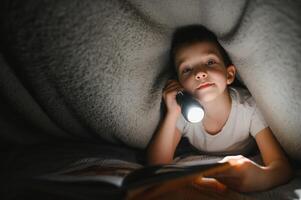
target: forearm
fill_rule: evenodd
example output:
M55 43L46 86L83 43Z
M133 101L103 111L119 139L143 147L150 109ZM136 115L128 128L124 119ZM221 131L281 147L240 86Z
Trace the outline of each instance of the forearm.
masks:
M292 178L293 172L291 167L287 160L276 160L264 167L262 167L263 171L263 173L262 180L263 178L262 190L264 190L272 188L278 185L279 185L283 184L287 182Z
M177 116L173 114L167 113L158 130L155 134L148 148L148 163L151 164L160 164L169 163L172 161L175 149L175 135Z

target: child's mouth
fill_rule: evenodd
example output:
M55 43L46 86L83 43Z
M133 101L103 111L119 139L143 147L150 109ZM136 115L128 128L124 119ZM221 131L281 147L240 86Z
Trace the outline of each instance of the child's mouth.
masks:
M207 88L214 85L214 83L205 83L201 84L201 85L197 87L197 91L198 90L202 89Z

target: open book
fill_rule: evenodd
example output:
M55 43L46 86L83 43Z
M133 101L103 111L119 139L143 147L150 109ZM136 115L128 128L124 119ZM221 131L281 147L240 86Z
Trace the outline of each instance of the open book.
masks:
M228 169L230 165L227 163L219 163L220 158L206 159L201 159L194 158L190 159L179 159L173 163L167 165L145 166L133 163L123 161L121 162L109 162L106 164L102 163L101 165L90 165L83 167L77 167L46 175L39 177L40 178L49 181L77 184L83 185L88 184L95 184L99 185L99 190L104 189L114 191L121 191L127 194L128 199L139 199L138 196L147 192L151 192L154 196L154 188L157 188L155 193L160 193L169 191L191 183L195 180L200 177L209 175L218 171Z

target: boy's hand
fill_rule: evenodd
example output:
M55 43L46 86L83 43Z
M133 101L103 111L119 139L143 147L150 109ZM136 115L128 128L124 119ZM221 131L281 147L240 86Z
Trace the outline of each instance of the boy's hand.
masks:
M230 163L232 167L231 168L219 173L215 174L209 177L217 179L220 182L224 184L228 187L238 191L240 192L244 192L257 191L262 190L263 184L264 184L261 178L265 177L264 176L264 172L263 168L254 162L247 158L240 155L238 156L228 156L224 158L221 162L228 162Z
M176 96L178 92L183 90L183 88L178 81L174 80L168 80L168 81L163 91L163 97L165 104L167 108L167 112L170 113L174 113L177 115L179 115L181 112L181 108L178 104L176 100Z

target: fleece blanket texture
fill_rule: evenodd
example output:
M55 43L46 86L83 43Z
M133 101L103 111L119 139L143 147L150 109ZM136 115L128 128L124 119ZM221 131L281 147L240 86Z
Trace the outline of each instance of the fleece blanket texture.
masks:
M118 144L122 143L132 147L145 148L152 136L160 119L162 89L171 72L168 65L168 53L172 31L177 27L190 24L203 24L216 33L236 65L241 78L254 97L278 140L289 155L294 159L301 160L301 114L301 67L301 19L300 15L301 5L300 1L262 1L232 0L224 1L186 0L154 0L150 1L130 0L63 0L45 1L28 0L24 1L4 0L1 4L0 107L1 111L0 115L1 141L5 144L30 144L57 139L103 140Z

